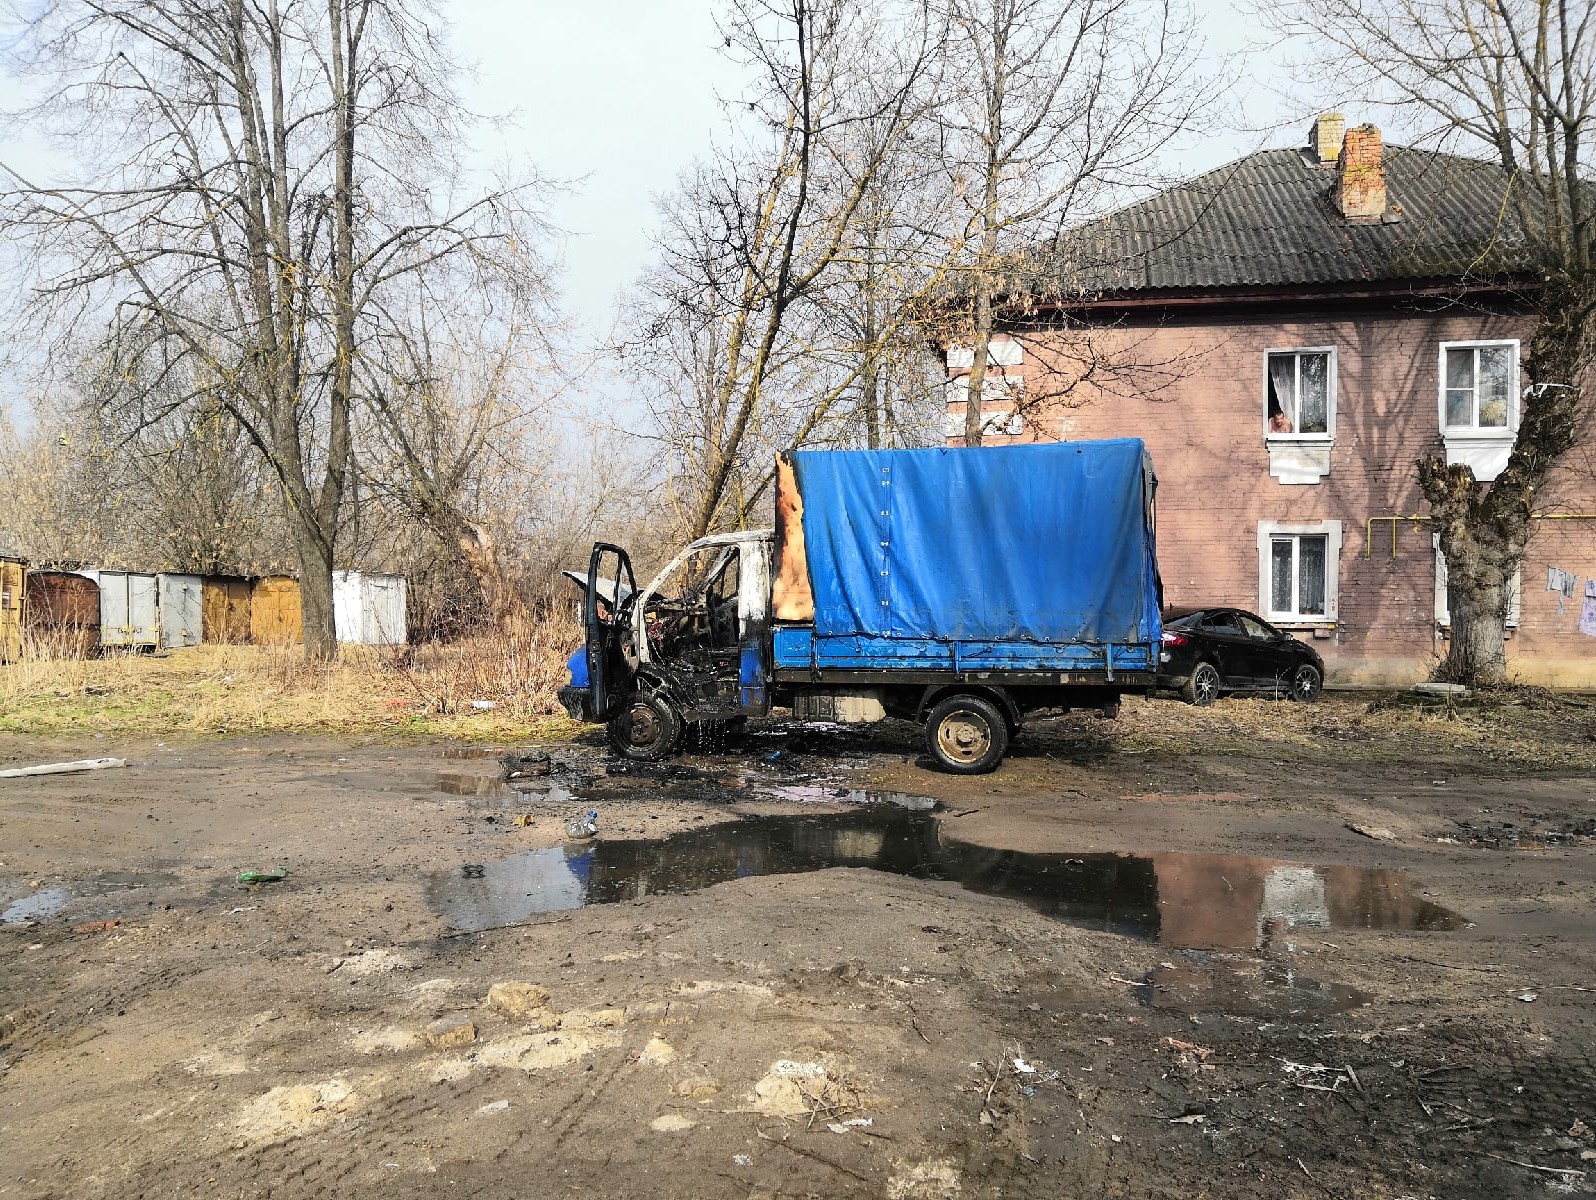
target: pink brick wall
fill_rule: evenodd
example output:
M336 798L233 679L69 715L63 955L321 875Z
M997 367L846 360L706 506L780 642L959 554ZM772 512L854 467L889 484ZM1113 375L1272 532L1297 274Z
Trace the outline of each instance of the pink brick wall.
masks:
M1330 315L1184 316L1158 324L1134 319L1092 336L1096 377L1072 389L1086 355L1059 352L1064 334L1027 335L1023 368L1026 396L1038 405L1018 440L1139 436L1148 443L1159 477L1159 550L1168 603L1227 603L1259 611L1258 522L1303 523L1340 520L1339 611L1332 627L1296 629L1323 653L1333 683L1402 684L1425 678L1446 646L1434 620L1435 565L1428 523L1368 519L1426 512L1415 478L1414 460L1440 449L1438 405L1440 342L1528 337L1526 319L1459 312L1433 315L1384 311ZM1510 668L1522 681L1559 686L1596 686L1596 639L1577 632L1584 582L1596 572L1596 520L1539 521L1523 568L1522 621L1508 642ZM1326 346L1336 350L1336 418L1329 473L1316 484L1285 484L1272 477L1265 437L1265 351ZM1555 477L1537 508L1548 512L1596 514L1596 462L1583 451ZM1581 592L1557 614L1557 596L1544 590L1548 564L1578 574Z

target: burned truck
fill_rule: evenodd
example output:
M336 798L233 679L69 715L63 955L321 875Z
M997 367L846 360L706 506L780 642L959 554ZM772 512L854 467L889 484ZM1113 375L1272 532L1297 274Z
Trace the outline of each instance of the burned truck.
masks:
M585 648L560 699L574 718L605 724L617 754L647 761L672 755L693 726L713 728L787 708L798 720L864 724L891 717L923 723L927 751L944 770L967 775L994 770L1026 716L1087 707L1115 715L1122 693L1153 689L1158 664L1161 592L1155 552L1155 475L1141 440L1125 439L981 449L791 451L778 456L775 528L710 536L685 547L648 585L638 588L626 550L605 542L592 549L584 591Z

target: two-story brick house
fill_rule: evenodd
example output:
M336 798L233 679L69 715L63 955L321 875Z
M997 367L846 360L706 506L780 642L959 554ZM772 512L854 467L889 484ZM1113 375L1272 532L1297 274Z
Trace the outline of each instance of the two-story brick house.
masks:
M1326 116L1315 122L1308 147L1259 152L1062 236L1025 305L1013 305L990 355L986 427L992 442L1134 436L1147 440L1160 478L1158 547L1169 604L1237 604L1314 640L1335 684L1403 684L1424 678L1444 653L1447 624L1444 573L1416 481L1416 459L1440 451L1489 480L1503 468L1515 433L1534 281L1523 272L1504 206L1505 175L1497 165L1381 144L1379 131ZM1596 686L1596 451L1586 446L1568 457L1543 492L1509 625L1508 672L1518 680L1554 686ZM969 351L949 350L949 441L961 440Z

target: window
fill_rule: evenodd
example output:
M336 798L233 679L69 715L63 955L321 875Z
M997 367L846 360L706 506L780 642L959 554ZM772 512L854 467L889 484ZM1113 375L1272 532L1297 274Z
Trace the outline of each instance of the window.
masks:
M981 424L983 436L1019 436L1025 433L1025 420L1023 414L1009 410L983 410ZM965 435L966 413L962 404L956 408L950 408L945 415L945 425L944 432L947 439L961 441Z
M1448 465L1468 465L1481 483L1494 480L1504 468L1511 451L1518 414L1518 341L1507 340L1472 343L1441 343L1439 367L1439 418Z
M1259 621L1245 614L1238 614L1238 619L1245 635L1255 640L1262 641L1273 641L1276 636L1275 631Z
M1283 625L1322 625L1336 622L1338 607L1338 569L1341 547L1341 522L1323 521L1309 524L1287 524L1260 522L1258 530L1260 608L1269 621Z
M1443 428L1448 431L1508 432L1514 425L1518 350L1517 341L1474 344L1444 343L1441 349L1441 415Z
M1266 356L1266 430L1270 436L1329 436L1332 431L1334 392L1334 354L1328 349L1269 351Z
M1271 614L1283 614L1289 617L1324 616L1325 609L1326 538L1322 535L1276 535L1271 538L1270 597Z
M983 402L982 425L983 436L1021 436L1025 431L1025 417L1013 407L1023 398L1024 380L1023 376L989 374L983 378ZM945 383L945 396L948 407L945 417L945 436L950 440L963 440L969 389L968 377L960 376ZM1003 409L989 410L986 405L1005 404Z

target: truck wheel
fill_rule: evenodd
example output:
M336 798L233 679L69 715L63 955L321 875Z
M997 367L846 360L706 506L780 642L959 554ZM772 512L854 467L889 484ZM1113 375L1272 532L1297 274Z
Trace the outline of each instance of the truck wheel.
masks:
M1221 682L1217 669L1211 664L1204 662L1196 665L1182 688L1182 696L1189 703L1196 706L1211 706L1219 696Z
M682 734L683 724L673 705L660 693L649 692L636 694L618 716L609 721L606 728L611 747L621 756L634 761L655 761L669 756L677 750Z
M968 775L988 773L998 766L1006 751L1009 739L1005 718L991 702L976 696L956 695L943 700L932 709L926 724L926 740L929 753L947 772Z

